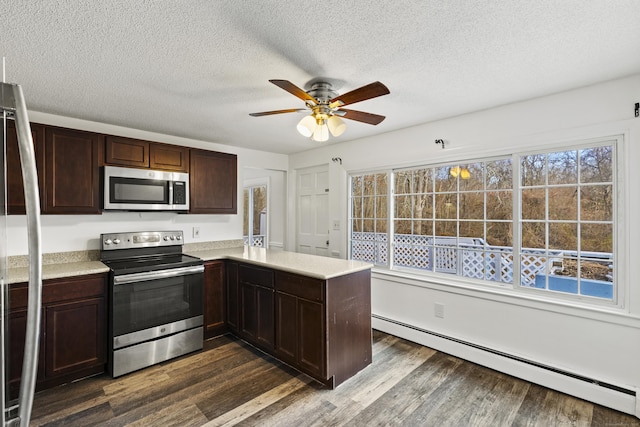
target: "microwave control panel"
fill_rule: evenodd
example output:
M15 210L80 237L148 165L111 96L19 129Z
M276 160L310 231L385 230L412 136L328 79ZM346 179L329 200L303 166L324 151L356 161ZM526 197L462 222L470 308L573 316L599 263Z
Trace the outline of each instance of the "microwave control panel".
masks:
M187 200L186 199L186 183L182 181L173 181L173 205L186 205Z

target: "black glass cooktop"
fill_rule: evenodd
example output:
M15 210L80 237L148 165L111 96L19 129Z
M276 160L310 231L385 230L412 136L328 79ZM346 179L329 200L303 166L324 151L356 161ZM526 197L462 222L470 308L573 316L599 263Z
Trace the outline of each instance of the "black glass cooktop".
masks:
M183 254L174 254L168 255L164 255L135 257L123 259L103 260L102 262L108 266L112 271L114 275L119 275L170 269L198 265L202 265L204 261L195 257Z

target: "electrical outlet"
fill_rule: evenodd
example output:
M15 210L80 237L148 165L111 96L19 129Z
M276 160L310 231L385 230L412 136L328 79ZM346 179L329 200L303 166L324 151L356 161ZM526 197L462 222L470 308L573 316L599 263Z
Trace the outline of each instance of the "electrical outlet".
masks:
M194 239L196 239L200 238L200 228L198 227L193 227L193 231L192 235Z
M444 304L440 303L435 303L434 306L434 311L435 317L440 318L444 318L444 308L445 308Z

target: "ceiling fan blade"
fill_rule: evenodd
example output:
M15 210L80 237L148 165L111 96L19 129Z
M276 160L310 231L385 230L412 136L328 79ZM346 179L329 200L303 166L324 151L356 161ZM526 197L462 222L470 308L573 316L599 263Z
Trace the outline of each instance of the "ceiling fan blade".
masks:
M390 93L389 89L383 84L377 81L375 82L343 94L331 99L330 103L339 102L341 103L338 105L346 105L362 101L380 96L385 95Z
M339 112L344 112L345 114L340 117L353 120L373 125L377 125L385 119L385 116L359 111L353 110L344 109L340 109Z
M251 113L248 115L255 117L270 115L286 113L297 112L306 112L309 110L305 109L286 109L284 110L277 110L262 112L255 113Z
M305 101L311 101L315 104L317 104L317 100L307 93L302 89L290 82L286 80L282 80L272 79L270 82L292 94L297 97Z

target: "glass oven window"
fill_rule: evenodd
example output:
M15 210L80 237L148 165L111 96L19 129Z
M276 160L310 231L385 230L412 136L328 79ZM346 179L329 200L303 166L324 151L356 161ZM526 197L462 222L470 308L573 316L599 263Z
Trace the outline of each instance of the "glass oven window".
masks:
M203 314L203 297L202 274L191 275L126 284L114 285L113 290L113 335L117 336L190 318Z

